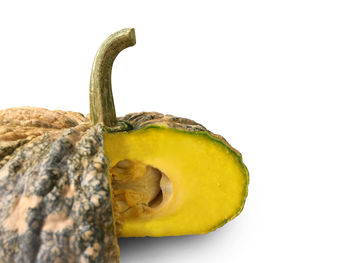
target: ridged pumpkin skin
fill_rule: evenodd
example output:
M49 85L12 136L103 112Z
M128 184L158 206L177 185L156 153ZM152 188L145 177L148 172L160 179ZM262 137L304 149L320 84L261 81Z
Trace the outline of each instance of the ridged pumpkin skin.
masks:
M117 239L114 234L113 219L110 198L109 183L107 175L107 160L104 153L101 128L97 126L91 127L87 119L77 113L57 111L26 107L4 110L0 111L0 262L116 262L118 256Z

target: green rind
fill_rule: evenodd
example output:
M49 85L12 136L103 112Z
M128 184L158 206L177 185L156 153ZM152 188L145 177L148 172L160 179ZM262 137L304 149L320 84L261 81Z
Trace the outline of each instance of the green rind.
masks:
M229 217L224 219L219 223L207 231L202 233L203 234L214 231L224 225L228 222L232 220L239 215L242 211L244 207L248 194L249 177L249 173L247 168L243 162L242 158L242 154L235 150L229 145L224 141L214 136L213 136L211 132L205 130L195 131L189 131L185 129L180 129L168 127L167 125L155 124L150 124L133 130L127 131L122 131L122 133L127 133L139 131L145 131L149 129L167 129L178 132L185 133L193 134L206 137L211 140L219 144L229 151L237 160L240 165L240 169L246 181L244 185L242 200L241 204L238 210Z

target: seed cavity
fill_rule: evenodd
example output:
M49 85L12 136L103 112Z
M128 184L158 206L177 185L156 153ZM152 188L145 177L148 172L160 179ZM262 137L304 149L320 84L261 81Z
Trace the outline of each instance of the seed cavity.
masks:
M135 160L124 159L117 162L117 164L110 169L113 198L114 212L117 216L116 217L117 223L122 224L124 219L146 217L154 214L167 204L171 198L172 192L172 184L169 178L162 172L158 169L154 167Z

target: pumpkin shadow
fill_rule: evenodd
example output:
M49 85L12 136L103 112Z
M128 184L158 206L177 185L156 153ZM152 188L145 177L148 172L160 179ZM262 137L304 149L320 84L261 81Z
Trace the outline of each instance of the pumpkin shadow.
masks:
M166 262L167 259L178 256L179 252L184 253L192 253L197 250L206 249L218 240L223 233L219 230L215 230L217 231L202 235L191 235L171 237L154 237L132 238L118 238L121 253L120 257L121 261L126 263L147 262L148 259L155 263L154 256L157 255L157 259L160 262Z

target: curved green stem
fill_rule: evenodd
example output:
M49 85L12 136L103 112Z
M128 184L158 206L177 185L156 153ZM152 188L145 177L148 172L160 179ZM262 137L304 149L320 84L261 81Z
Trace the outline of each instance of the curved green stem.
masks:
M124 49L136 44L135 30L132 28L128 28L117 32L108 37L103 43L96 54L92 69L90 81L90 119L93 124L101 123L106 126L111 127L115 126L117 122L112 91L111 80L111 75L113 63L117 55Z

